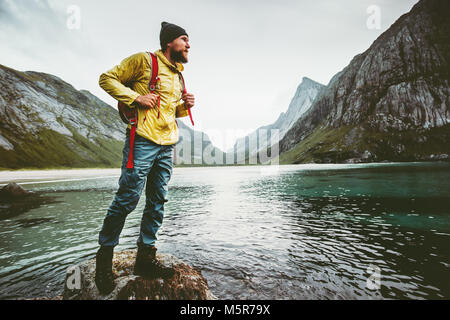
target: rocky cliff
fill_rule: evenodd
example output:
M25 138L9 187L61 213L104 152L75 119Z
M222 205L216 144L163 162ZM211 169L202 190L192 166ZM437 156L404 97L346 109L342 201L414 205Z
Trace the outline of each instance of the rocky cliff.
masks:
M58 77L49 74L33 72L22 72L0 65L0 83L2 87L0 94L0 168L8 168L17 169L21 168L90 167L120 167L126 127L120 119L116 109L105 103L87 91L83 90L79 91ZM195 132L180 121L180 142L193 140L194 135L200 135L203 143L198 143L193 150L192 158L201 159L204 149L220 151L213 147L208 137L202 132Z
M76 167L99 166L120 166L124 134L123 126L114 109L91 94L87 91L79 91L69 84L52 75L34 72L22 72L0 65L0 82L2 86L0 93L0 114L1 118L0 135L0 167L7 168L42 167Z
M446 159L450 153L450 20L448 16L450 9L450 2L445 0L422 0L415 5L410 12L402 16L363 53L355 56L348 66L334 77L326 87L322 89L311 107L292 127L280 142L281 163L322 162L363 162L388 160L393 161L406 161L436 159Z

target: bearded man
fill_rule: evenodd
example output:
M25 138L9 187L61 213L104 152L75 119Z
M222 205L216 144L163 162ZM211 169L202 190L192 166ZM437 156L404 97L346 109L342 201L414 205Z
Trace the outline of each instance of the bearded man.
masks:
M113 250L117 244L127 216L136 208L145 184L146 198L137 244L138 250L134 269L134 273L146 277L158 277L167 278L173 275L173 270L162 265L156 258L156 235L163 222L164 205L167 200L168 184L172 174L174 145L178 142L178 129L176 118L189 116L189 109L195 105L194 94L183 92L184 84L180 75L184 69L183 64L188 63L189 38L185 30L177 25L163 22L160 34L161 49L154 53L157 58L159 73L155 91L150 91L149 84L152 74L152 57L147 53L137 53L125 59L118 65L100 76L99 85L111 96L128 107L137 109L137 126L135 130L134 146L131 153L133 161L132 170L127 164L130 154L130 140L131 124L127 130L127 136L123 150L123 160L119 188L108 210L99 235L99 249L96 255L96 285L102 294L109 294L115 287L112 269Z

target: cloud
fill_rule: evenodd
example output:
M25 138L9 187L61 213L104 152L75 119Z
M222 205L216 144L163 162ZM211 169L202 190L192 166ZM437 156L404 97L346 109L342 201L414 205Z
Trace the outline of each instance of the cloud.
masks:
M9 36L10 44L8 47L26 47L27 44L38 45L41 43L51 43L59 40L61 34L58 30L64 30L64 21L61 14L55 11L46 0L0 0L0 12L2 12L2 19L0 22L2 34ZM12 40L14 45L10 45Z
M81 32L75 32L67 27L68 16L65 8L47 0L0 0L0 40L8 45L2 47L0 55L0 63L23 71L28 70L47 72L58 76L79 88L84 88L81 83L86 83L84 79L92 77L90 75L85 78L83 70L91 65L95 64L95 58L88 53L95 51L90 40ZM85 64L80 69L80 63Z

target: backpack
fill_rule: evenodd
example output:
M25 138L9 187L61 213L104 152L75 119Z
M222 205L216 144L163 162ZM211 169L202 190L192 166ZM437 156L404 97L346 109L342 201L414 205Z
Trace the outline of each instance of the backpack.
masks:
M127 165L127 169L133 169L134 167L133 155L134 143L136 132L138 120L138 112L137 108L131 108L125 104L119 101L118 108L119 114L123 122L131 125L130 138L130 148ZM149 52L151 60L151 66L152 74L150 79L149 86L150 93L154 93L156 90L156 85L159 80L158 74L159 68L157 58L155 54ZM182 83L182 94L185 94L187 92L183 75L179 72L179 76ZM194 123L190 109L188 109L190 119L193 126L194 126ZM160 115L159 107L160 109L160 96L158 102L158 119Z

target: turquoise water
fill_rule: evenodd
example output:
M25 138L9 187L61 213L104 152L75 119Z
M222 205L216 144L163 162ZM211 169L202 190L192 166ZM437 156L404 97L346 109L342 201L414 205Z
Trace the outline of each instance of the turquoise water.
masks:
M164 223L159 235L158 246L161 251L170 253L201 269L215 295L223 299L450 299L450 163L444 163L332 165L295 165L269 169L265 167L176 168L169 187L169 196ZM98 232L117 187L117 178L101 178L101 170L97 179L23 185L26 189L43 192L43 196L51 196L53 200L0 222L0 299L52 296L61 293L66 269L73 264L95 256ZM128 218L116 251L135 247L145 195L137 208Z

